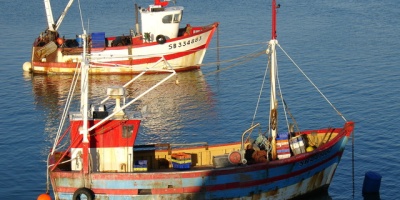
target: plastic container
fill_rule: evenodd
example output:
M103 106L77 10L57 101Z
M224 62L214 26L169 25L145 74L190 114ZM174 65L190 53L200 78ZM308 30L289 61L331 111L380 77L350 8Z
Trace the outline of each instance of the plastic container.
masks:
M77 44L78 42L78 47L82 47L83 45L83 40L80 36L76 38Z
M191 156L190 154L182 153L173 153L171 156L171 161L179 164L190 163L191 163Z
M365 194L375 194L379 193L379 192L381 181L382 176L379 173L371 171L369 171L365 173L365 177L364 179L362 193Z
M92 48L104 48L105 46L105 32L96 32L91 34Z
M290 148L288 139L289 135L288 133L278 133L278 137L276 139L276 143L277 155L278 159L283 159L288 158L291 156L290 152Z
M184 170L186 169L190 169L191 165L191 163L187 163L181 164L173 162L172 161L172 165L174 169Z
M296 137L293 137L289 140L291 149L294 155L297 155L301 153L299 146L299 145L298 141Z
M223 154L225 155L213 156L213 166L216 168L220 168L234 166L236 166L231 163L232 162L229 162L228 156L230 155L228 154Z
M134 163L134 171L147 171L147 160L136 160Z
M289 135L286 131L285 133L278 133L277 138L275 139L280 140L287 140Z
M302 136L301 135L297 137L298 142L299 144L299 148L301 153L305 153L306 152L305 147L304 141Z
M289 141L291 149L294 155L298 155L299 154L307 152L305 151L305 147L304 142L302 136L295 136L297 137L292 137Z
M192 163L191 160L191 156L192 155L181 152L178 152L180 153L174 153L171 155L172 167L175 169L181 169L179 170L186 169L190 169Z

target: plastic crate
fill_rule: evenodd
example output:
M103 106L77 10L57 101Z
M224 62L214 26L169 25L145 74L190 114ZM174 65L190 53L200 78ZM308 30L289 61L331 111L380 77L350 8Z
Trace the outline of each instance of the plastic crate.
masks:
M136 160L134 163L134 171L147 171L147 160Z
M185 163L183 164L172 162L172 165L174 169L184 170L189 169L190 169L191 165L191 163Z

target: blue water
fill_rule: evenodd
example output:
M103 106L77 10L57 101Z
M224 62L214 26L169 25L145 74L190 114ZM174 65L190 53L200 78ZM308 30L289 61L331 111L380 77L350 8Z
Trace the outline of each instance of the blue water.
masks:
M365 171L376 171L382 175L380 194L381 199L400 199L400 176L398 152L400 148L399 130L400 118L400 15L398 2L394 0L381 1L327 0L287 1L278 1L282 6L278 11L278 40L281 45L347 119L356 121L354 153L354 191L352 173L352 144L350 140L325 199L353 199L363 199L361 192ZM69 76L32 76L22 71L22 64L30 59L32 41L46 26L43 1L0 0L0 75L0 103L1 107L0 122L0 199L34 199L46 190L46 155L52 143L67 94ZM217 56L215 36L204 61L206 65L199 71L187 73L178 76L180 84L169 82L145 98L135 109L148 108L138 143L157 142L167 142L176 143L190 141L194 139L211 143L238 140L242 131L249 127L252 120L266 62L265 55L247 61L221 62L220 71L215 73ZM265 50L266 44L270 37L270 1L196 1L181 0L177 3L185 7L183 24L202 25L216 21L220 22L219 32L220 60L224 61ZM321 99L317 92L303 92L299 86L307 80L295 77L295 70L279 51L281 84L289 84L292 88L284 87L284 94L292 112L307 116L296 118L302 128L307 129L315 127L339 126L344 122ZM134 27L134 2L145 7L150 1L135 1L87 0L82 2L85 28L90 32L105 31L107 35L126 34ZM91 97L98 100L109 84L125 83L131 76L97 76L91 82ZM60 28L61 35L71 37L80 32L81 27L76 0ZM150 84L158 77L149 78L130 88L130 93L134 94ZM52 1L54 17L56 20L68 1ZM263 123L266 118L261 115L256 120ZM258 109L266 110L269 105L263 105ZM310 101L315 107L304 107ZM75 100L73 107L78 106Z

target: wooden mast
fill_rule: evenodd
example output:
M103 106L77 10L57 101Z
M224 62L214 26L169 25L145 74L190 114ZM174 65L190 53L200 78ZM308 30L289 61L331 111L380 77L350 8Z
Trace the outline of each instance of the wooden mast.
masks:
M269 51L270 74L271 87L270 96L270 127L272 139L271 146L272 144L272 150L271 155L273 160L277 159L276 139L278 128L278 102L276 98L276 81L277 71L276 48L276 44L278 44L278 41L276 39L277 35L276 34L276 9L277 9L275 0L272 0L272 34L271 39L269 43L269 47L268 51Z

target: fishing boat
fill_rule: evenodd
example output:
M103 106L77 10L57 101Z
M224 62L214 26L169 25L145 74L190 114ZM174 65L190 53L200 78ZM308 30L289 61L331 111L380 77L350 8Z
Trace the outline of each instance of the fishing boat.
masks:
M218 22L203 26L194 26L187 24L181 27L180 25L184 8L181 6L168 6L169 1L154 0L154 4L142 8L135 5L136 15L135 30L130 29L129 33L115 36L106 36L106 32L94 32L88 35L88 52L91 56L91 61L89 73L94 74L138 74L155 63L162 57L167 60L176 72L199 69L203 61L207 49L214 33L218 26ZM56 22L54 21L50 3L50 0L44 0L45 7L48 25L47 29L38 36L33 43L32 50L31 61L23 64L23 70L35 73L60 74L73 74L77 69L77 65L81 62L82 44L82 39L78 35L74 38L66 38L61 35L58 30L67 12L71 6L74 0L70 0L63 12ZM168 67L161 64L157 68L162 69ZM140 23L138 21L140 12Z
M333 178L348 140L353 133L354 122L346 120L340 112L336 112L344 122L343 126L334 128L330 127L313 129L300 130L295 118L281 117L288 121L285 126L279 127L278 113L284 112L286 116L294 116L289 111L287 101L283 99L283 91L277 96L279 85L277 62L277 52L279 45L276 35L276 14L279 6L272 0L272 36L266 51L269 60L265 75L270 74L270 92L268 121L264 129L259 123L249 123L249 129L236 133L230 133L229 137L237 137L237 142L217 144L193 140L189 143L180 144L162 143L136 144L141 119L125 111L130 104L170 77L174 76L175 70L164 71L171 74L157 84L131 100L125 100L124 87L110 87L107 91L108 97L99 103L89 103L87 93L87 77L89 61L82 63L81 106L81 111L69 113L70 124L66 130L58 132L54 145L48 157L48 180L51 184L55 199L80 199L84 197L88 199L292 199L321 190L327 190ZM104 104L109 99L116 103L114 107ZM82 38L87 37L83 33Z

